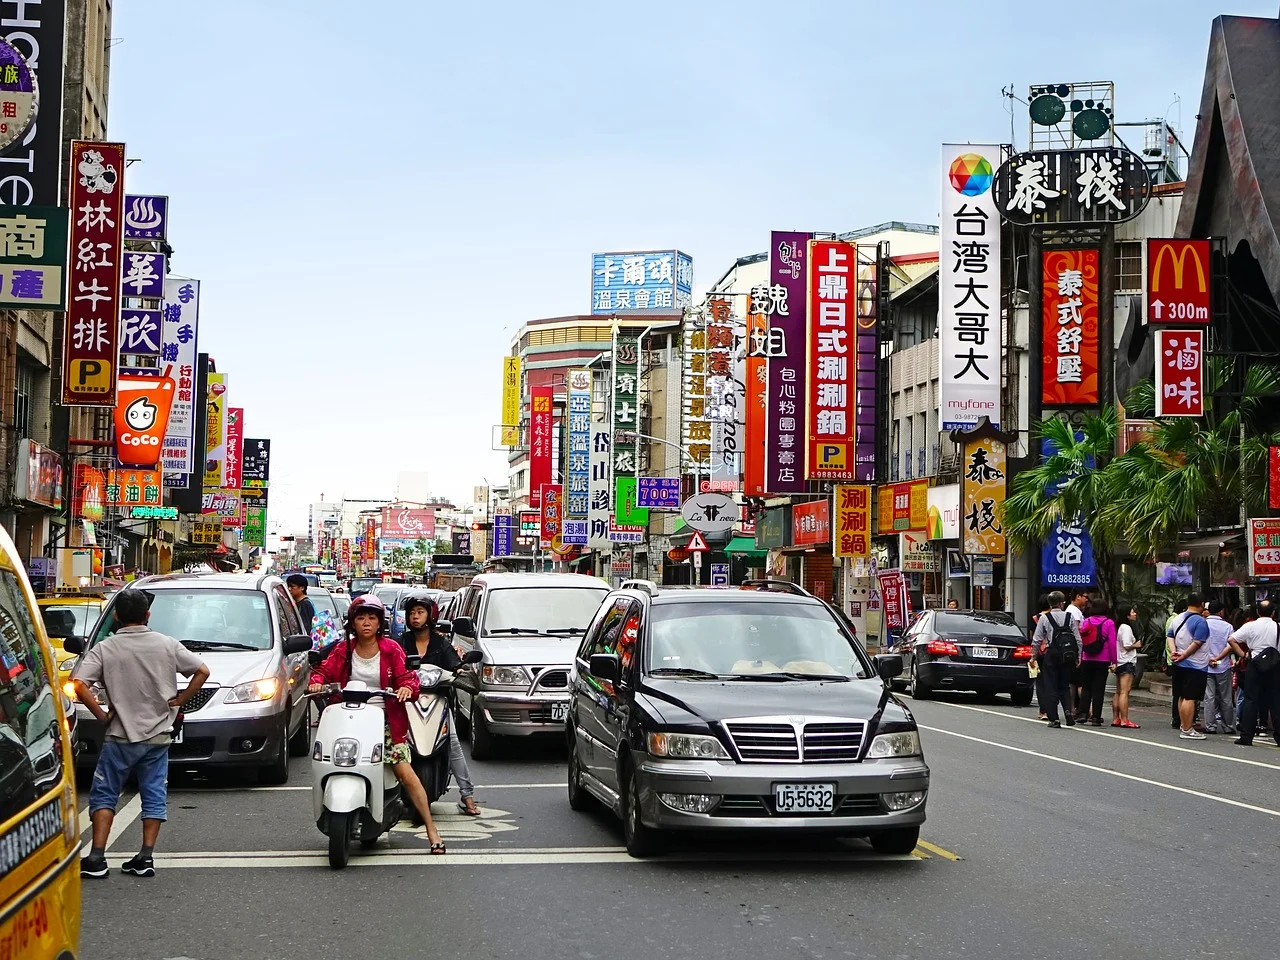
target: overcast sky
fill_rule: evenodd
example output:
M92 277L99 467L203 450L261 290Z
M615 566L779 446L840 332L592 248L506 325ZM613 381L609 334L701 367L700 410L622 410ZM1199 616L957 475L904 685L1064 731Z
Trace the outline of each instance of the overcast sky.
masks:
M273 438L271 525L301 530L313 499L391 497L397 470L428 470L433 492L469 501L473 485L506 481L506 457L490 448L499 412L500 362L522 321L588 311L591 252L678 247L694 256L696 295L738 256L764 250L769 229L845 230L891 220L937 223L940 142L1027 142L1025 107L1001 97L1005 85L1024 98L1031 83L1113 79L1119 120L1170 117L1192 143L1211 21L1221 5L1203 0L1076 0L1072 4L711 0L636 3L498 2L271 0L119 0L114 6L109 136L128 144L127 190L170 195L173 272L202 279L201 345L227 373L231 405L246 407L246 434ZM1235 0L1226 13L1275 16L1277 0Z

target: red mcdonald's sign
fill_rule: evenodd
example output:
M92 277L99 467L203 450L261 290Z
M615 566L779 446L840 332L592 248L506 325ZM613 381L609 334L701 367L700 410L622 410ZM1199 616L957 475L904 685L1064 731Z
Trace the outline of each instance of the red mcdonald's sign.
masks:
M1209 324L1211 317L1211 263L1210 244L1208 240L1170 239L1147 239L1146 296L1148 322L1155 324Z

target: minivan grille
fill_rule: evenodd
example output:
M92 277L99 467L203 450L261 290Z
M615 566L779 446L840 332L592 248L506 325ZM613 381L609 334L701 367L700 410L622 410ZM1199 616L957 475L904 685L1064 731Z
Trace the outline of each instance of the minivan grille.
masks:
M844 723L810 723L805 725L803 736L804 760L808 762L853 762L858 760L865 729L864 722L848 722Z
M219 690L221 688L214 686L204 686L190 697L184 706L182 711L184 715L196 712L209 703Z
M565 689L568 685L568 675L567 671L560 669L549 669L540 673L537 678L535 686L544 689Z
M743 760L795 762L800 759L795 730L789 723L744 723L726 723L726 727L739 753Z

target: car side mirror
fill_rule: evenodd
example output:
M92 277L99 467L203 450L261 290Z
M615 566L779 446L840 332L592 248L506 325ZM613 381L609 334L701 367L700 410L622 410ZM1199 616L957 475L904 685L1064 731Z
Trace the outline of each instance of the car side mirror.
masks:
M285 637L283 643L284 656L291 656L296 654L310 651L312 646L312 641L310 636L305 634L298 634Z
M443 635L451 635L453 632L453 624L451 620L445 619L437 621L435 628L437 632Z
M475 635L475 628L473 618L466 616L460 616L451 621L452 630L454 635L467 638L474 639Z
M589 661L591 674L599 680L615 683L620 681L621 667L619 657L615 654L603 654L592 654Z
M63 642L63 650L67 653L77 655L84 653L85 642L85 638L79 637L66 637Z
M422 666L422 658L418 655L411 655L406 657L406 669L410 671L416 671Z
M483 662L484 653L480 650L471 650L464 655L461 662L464 664L475 664Z
M874 658L877 674L883 680L892 680L903 673L904 665L901 654L878 654Z

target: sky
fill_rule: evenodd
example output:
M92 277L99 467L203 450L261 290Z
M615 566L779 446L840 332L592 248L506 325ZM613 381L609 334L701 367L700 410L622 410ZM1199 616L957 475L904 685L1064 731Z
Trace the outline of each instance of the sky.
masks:
M202 280L200 346L227 375L230 404L245 407L247 436L273 438L270 529L302 533L310 501L391 497L398 471L426 470L433 493L468 502L474 485L506 483L506 455L492 448L500 411L501 362L522 322L589 311L591 252L678 247L694 257L695 298L740 256L764 250L770 229L843 231L891 220L937 223L941 142L1027 142L1026 106L1001 95L1008 86L1024 101L1031 84L1112 79L1118 121L1169 117L1191 147L1213 15L1276 16L1278 0L1078 0L1071 4L923 2L680 0L646 3L381 0L377 3L310 0L115 0L108 138L127 143L127 191L170 195L171 273Z

